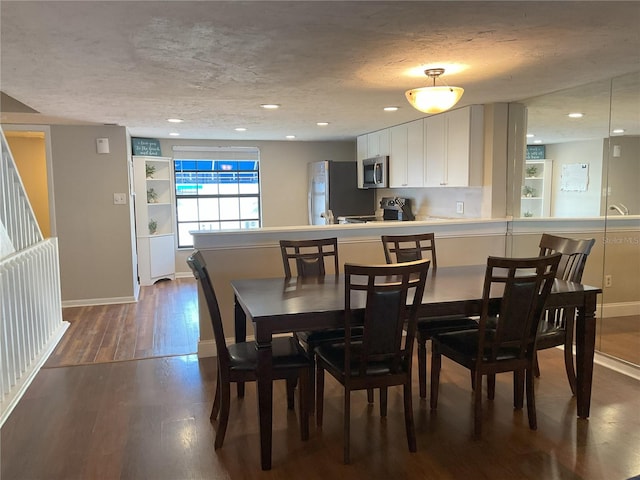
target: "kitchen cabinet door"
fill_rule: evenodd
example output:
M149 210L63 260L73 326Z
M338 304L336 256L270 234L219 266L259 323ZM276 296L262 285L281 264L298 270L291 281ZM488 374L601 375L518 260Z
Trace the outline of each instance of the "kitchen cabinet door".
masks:
M368 158L379 156L386 156L390 154L390 150L389 129L385 129L370 133L367 136L368 141L367 144L367 150Z
M483 144L483 107L475 105L428 117L425 121L425 186L439 186L458 187L482 185Z
M424 120L425 138L425 148L424 187L435 187L444 186L446 174L446 158L447 152L446 143L446 120L445 115L442 114L429 117Z
M423 119L396 126L389 129L390 133L390 182L389 186L392 188L415 187L423 187L423 181L424 152L423 139L424 134L423 127Z

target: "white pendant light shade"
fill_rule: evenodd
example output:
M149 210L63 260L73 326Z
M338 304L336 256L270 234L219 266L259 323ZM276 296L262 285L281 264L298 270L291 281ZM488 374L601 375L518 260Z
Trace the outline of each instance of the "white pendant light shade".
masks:
M464 88L456 87L443 86L439 87L426 87L413 89L406 92L406 98L413 107L423 112L433 114L440 113L453 107L460 99L464 92Z
M426 75L433 79L434 85L429 87L425 87L408 90L405 94L407 99L412 106L418 110L427 113L434 114L443 112L453 107L460 99L464 93L464 89L459 87L441 86L435 86L435 79L443 73L445 69L432 69L424 71Z

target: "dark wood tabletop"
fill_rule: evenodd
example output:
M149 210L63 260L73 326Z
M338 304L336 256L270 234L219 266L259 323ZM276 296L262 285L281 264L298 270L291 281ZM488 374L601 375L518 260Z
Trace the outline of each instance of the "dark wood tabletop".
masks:
M252 322L258 350L258 396L260 425L262 469L267 470L271 468L272 383L271 378L271 342L272 334L343 326L344 300L344 275L329 275L324 277L243 279L231 281L235 297L235 317L236 341L245 341L247 318ZM578 307L578 317L576 323L576 359L578 416L586 419L589 415L593 362L595 347L595 314L600 288L564 281L556 279L547 306ZM476 266L442 267L430 271L419 317L462 314L471 315L480 315L485 265Z

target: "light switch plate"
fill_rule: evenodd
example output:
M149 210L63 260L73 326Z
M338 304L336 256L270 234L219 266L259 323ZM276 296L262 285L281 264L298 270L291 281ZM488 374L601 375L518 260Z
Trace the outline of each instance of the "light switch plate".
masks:
M456 213L459 214L463 214L464 212L464 202L459 202L456 202Z
M113 203L116 205L126 205L127 201L126 200L126 194L124 193L114 193L113 196Z

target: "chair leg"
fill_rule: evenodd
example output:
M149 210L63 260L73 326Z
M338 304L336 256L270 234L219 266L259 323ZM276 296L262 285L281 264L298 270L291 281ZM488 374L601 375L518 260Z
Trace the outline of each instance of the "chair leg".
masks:
M221 391L220 393L221 397L220 401L221 405L219 422L214 444L214 449L218 449L222 447L224 440L228 423L230 408L230 383L226 381L220 383Z
M523 408L524 400L524 395L525 381L524 372L521 370L514 370L513 375L513 385L514 405L514 409L519 410Z
M533 372L528 367L525 372L526 380L527 411L530 429L535 430L537 429L537 419L535 403L534 382L534 377Z
M564 351L565 367L572 394L574 396L576 395L577 387L576 373L575 372L573 354L573 337L574 323L573 318L568 315L576 315L575 312L573 314L567 313L566 327Z
M441 357L437 343L432 341L432 350L431 373L431 384L430 407L432 409L436 409L437 407L439 388L439 382L441 366Z
M309 400L311 396L309 392L311 372L312 368L302 368L299 372L300 383L299 388L299 412L300 418L301 440L305 441L309 439Z
M426 398L427 394L427 360L426 343L427 339L418 333L417 337L418 349L418 366L419 388L419 392L420 398Z
M474 403L474 434L475 438L480 438L481 434L482 424L482 375L475 371L475 390L473 391Z
M404 397L405 423L409 452L417 452L415 426L413 416L412 401L411 382L410 377L404 386Z
M344 464L350 464L350 399L351 391L345 388L344 405L344 430L343 434L344 440Z
M537 350L534 357L534 373L536 377L540 377L540 370L538 360Z
M315 412L315 355L316 354L312 353L309 355L311 359L310 377L308 390L309 396L308 394L309 399L308 408L308 414L311 415Z
M387 415L387 408L388 388L386 387L381 387L380 390L380 416L382 417L386 417Z
M488 374L487 377L487 398L491 400L494 400L495 396L495 383L496 379L495 374Z
M220 389L221 381L219 371L219 366L218 370L216 382L216 387L214 396L214 400L210 417L210 421L214 422L217 417L220 410Z
M287 406L289 410L293 410L295 401L294 402L295 393L295 389L297 382L297 377L290 377L286 379L287 401Z
M367 389L367 400L369 404L375 403L374 402L374 390L370 388L371 389Z
M316 397L316 404L315 408L316 412L316 424L318 427L322 427L323 419L323 404L324 382L324 370L320 364L316 362L316 387L315 391Z

